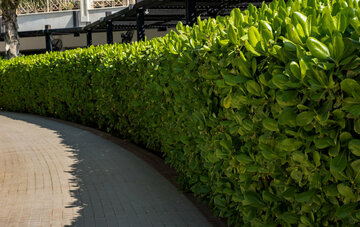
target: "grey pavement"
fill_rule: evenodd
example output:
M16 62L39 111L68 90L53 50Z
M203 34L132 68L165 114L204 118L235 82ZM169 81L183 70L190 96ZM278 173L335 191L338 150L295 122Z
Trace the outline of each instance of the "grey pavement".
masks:
M170 182L146 162L121 146L87 131L73 126L49 119L25 114L0 112L0 227L24 226L34 226L38 227L55 226L115 227L120 226L212 226L208 220L187 197L183 194Z

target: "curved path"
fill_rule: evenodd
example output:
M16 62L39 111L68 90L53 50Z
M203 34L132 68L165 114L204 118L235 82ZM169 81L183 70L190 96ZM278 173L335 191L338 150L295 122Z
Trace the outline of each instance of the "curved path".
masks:
M31 115L4 112L0 112L0 226L10 227L15 226L34 226L38 227L57 226L97 226L101 227L132 226L211 226L209 222L195 206L166 179L147 163L123 148L88 131L52 120Z

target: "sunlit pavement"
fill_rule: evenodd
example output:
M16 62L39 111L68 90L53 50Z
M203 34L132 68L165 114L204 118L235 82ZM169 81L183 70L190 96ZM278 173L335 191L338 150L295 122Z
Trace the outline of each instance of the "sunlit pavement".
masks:
M0 227L21 226L84 226L88 227L95 226L202 226L211 226L209 221L203 215L175 186L144 161L120 146L85 130L81 129L49 119L23 114L0 112Z

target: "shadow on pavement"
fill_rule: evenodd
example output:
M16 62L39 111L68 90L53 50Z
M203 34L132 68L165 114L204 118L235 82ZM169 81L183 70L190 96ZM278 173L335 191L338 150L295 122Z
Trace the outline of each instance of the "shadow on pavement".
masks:
M145 162L130 152L121 147L90 132L55 121L41 117L25 114L0 112L0 115L16 120L24 121L57 132L64 145L70 148L69 154L74 160L69 172L73 177L69 183L73 186L70 193L75 202L63 205L67 208L72 208L79 213L72 221L72 224L66 226L84 226L88 227L95 226L167 226L212 226L209 222L197 208L164 177Z

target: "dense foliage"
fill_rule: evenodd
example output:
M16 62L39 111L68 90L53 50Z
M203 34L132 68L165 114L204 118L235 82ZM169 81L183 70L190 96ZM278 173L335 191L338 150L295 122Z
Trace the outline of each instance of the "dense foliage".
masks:
M360 12L358 0L317 0L287 1L279 0L258 9L250 5L247 11L233 10L230 17L222 17L200 21L192 28L179 24L176 32L172 32L165 37L133 44L94 47L58 53L18 58L8 61L1 61L0 90L0 106L8 110L29 112L62 118L96 126L144 144L150 148L160 150L166 154L167 160L179 173L182 184L199 196L207 199L218 215L228 218L230 224L246 226L289 226L294 224L301 226L355 226L360 224L360 135L360 54Z

